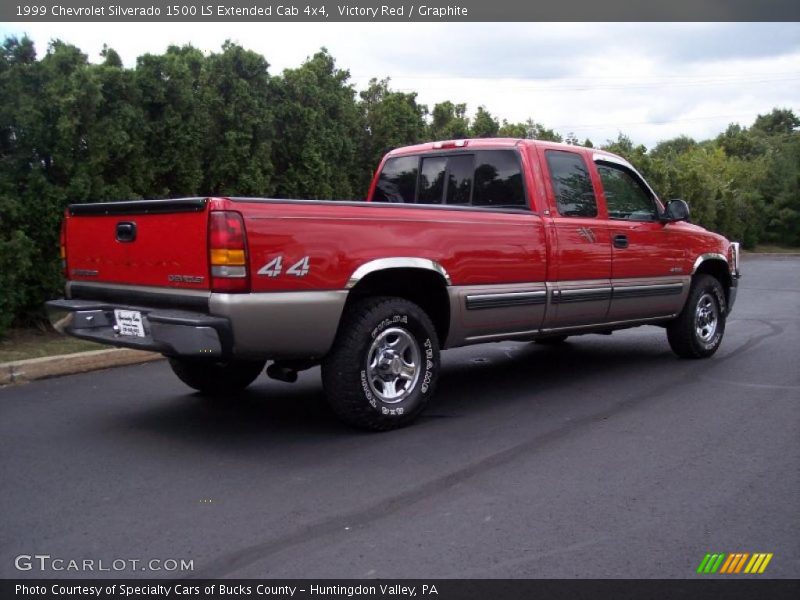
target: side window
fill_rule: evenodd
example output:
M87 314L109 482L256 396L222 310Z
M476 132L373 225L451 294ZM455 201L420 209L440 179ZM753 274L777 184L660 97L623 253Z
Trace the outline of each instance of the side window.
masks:
M391 158L387 160L380 174L372 200L376 202L387 202L506 208L527 207L520 162L517 153L511 150L480 150L475 152L428 156L411 156Z
M475 178L475 188L473 200L473 205L477 206L514 208L526 206L521 169L518 157L514 151L500 150L484 151L476 153Z
M418 202L425 204L442 204L445 179L445 171L447 164L447 157L429 157L422 160L418 198Z
M414 203L418 170L418 157L412 156L408 157L389 158L386 162L380 175L373 197L373 201L380 202Z
M548 150L545 154L557 203L558 213L563 216L576 217L597 217L597 204L588 170L582 156L573 152Z
M600 164L598 169L608 208L609 218L644 221L651 221L657 218L656 207L650 194L635 177L626 170L612 165Z
M448 205L469 205L472 191L474 155L455 155L448 158L448 170L447 197L446 201Z

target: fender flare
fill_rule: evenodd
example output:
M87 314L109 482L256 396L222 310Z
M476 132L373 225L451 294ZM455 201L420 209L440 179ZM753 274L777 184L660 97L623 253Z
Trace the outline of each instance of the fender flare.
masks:
M372 260L361 265L352 273L347 282L345 288L349 290L355 287L363 278L372 273L384 270L402 268L410 268L426 270L435 272L443 278L448 287L452 284L451 278L445 269L437 262L430 259L415 257L391 257Z
M691 274L694 275L697 271L701 264L707 261L712 260L720 260L726 264L727 267L728 263L728 259L724 255L717 253L706 253L701 255L695 260Z

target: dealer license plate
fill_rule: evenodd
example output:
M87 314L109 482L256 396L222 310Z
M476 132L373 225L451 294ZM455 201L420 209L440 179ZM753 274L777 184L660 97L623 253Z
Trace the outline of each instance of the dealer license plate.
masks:
M141 312L138 311L114 309L116 323L118 327L120 335L138 337L145 337L144 327Z

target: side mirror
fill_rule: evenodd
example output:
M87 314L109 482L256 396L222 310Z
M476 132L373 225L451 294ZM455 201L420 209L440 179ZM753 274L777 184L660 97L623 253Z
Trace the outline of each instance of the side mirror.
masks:
M674 199L667 202L662 220L666 222L686 221L690 222L690 212L688 204L683 199Z

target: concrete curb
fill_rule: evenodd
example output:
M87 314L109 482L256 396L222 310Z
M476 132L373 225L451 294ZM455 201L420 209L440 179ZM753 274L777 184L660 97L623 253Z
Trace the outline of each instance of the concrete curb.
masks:
M110 349L83 352L0 363L0 385L26 382L41 379L114 367L129 365L158 360L164 358L161 354L129 349Z

